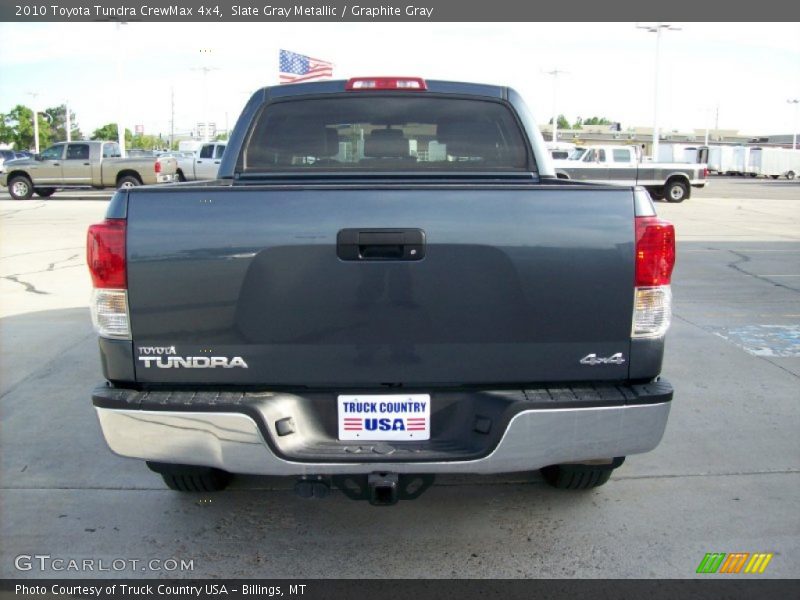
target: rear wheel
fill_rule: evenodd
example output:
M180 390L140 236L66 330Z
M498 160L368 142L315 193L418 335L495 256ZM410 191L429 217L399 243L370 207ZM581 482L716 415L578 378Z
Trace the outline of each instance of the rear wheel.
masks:
M179 182L186 182L187 180L184 175L182 171L183 170L178 170L176 174L177 174L177 178Z
M665 197L669 202L678 203L683 202L688 197L689 187L683 180L673 180L668 182L665 191Z
M35 188L34 190L37 195L42 198L49 198L55 192L55 188Z
M141 185L142 183L138 178L132 175L128 175L123 177L118 180L117 185L117 189L127 189Z
M786 178L789 180L794 180L796 175L794 171L788 171L786 174Z
M8 183L8 187L9 193L14 200L26 200L31 198L33 194L33 188L30 178L20 175L12 178Z
M147 462L148 467L161 475L167 487L173 490L183 492L212 492L224 490L228 485L232 477L230 473L214 468L208 467Z
M607 463L568 464L545 466L540 471L546 482L555 488L573 490L584 490L598 487L606 483L614 470L624 462L624 457L618 457Z

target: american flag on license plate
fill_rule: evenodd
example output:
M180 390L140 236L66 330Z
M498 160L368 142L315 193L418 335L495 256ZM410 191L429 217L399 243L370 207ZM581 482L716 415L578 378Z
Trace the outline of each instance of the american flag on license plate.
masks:
M344 417L344 431L361 431L363 428L363 422L361 417Z
M293 52L281 49L279 55L279 80L281 84L299 82L332 77L333 71L333 63L314 58Z
M406 420L406 427L407 431L424 431L426 426L426 418L422 417L418 418L412 417L408 417Z

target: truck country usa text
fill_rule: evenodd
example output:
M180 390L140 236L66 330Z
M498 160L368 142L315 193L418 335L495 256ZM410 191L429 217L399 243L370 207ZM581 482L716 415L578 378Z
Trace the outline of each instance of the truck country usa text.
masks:
M345 413L408 413L412 412L419 413L424 413L428 402L417 402L413 401L401 402L361 402L355 401L353 402L344 402L342 405Z

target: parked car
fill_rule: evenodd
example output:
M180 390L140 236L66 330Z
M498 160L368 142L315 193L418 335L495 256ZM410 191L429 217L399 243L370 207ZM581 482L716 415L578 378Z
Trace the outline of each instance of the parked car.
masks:
M5 170L5 163L16 159L16 153L12 150L0 150L0 173L3 173Z
M511 88L407 78L356 78L267 88L254 94L239 119L213 182L119 190L111 201L104 221L88 229L88 262L94 286L92 313L99 340L104 381L91 395L104 437L115 454L143 459L173 490L208 491L223 489L233 473L296 476L299 495L323 495L332 484L349 496L382 505L418 496L438 473L498 473L540 470L547 481L558 488L583 489L603 484L627 456L654 449L664 433L674 389L660 374L671 310L670 279L675 257L674 226L658 218L646 190L635 185L592 185L557 179L539 130L520 96Z
M34 158L18 160L0 176L0 185L8 186L10 195L15 199L29 199L34 193L43 198L50 197L57 189L87 188L132 187L147 184L170 182L175 180L176 159L158 157L120 158L120 148L116 142L98 141L81 141L77 142L64 142L55 144Z

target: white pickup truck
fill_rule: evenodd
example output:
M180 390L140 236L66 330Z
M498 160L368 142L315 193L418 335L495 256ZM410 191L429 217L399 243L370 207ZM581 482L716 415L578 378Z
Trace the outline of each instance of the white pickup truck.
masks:
M210 180L216 179L220 163L226 147L226 142L212 142L203 145L197 152L189 156L178 157L177 176L179 181Z
M707 169L705 164L645 162L639 162L637 147L610 145L579 148L567 159L553 161L557 178L598 183L608 183L620 185L637 185L645 187L654 199L665 199L671 202L681 202L690 197L691 187L701 188L706 185Z

